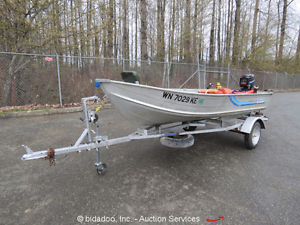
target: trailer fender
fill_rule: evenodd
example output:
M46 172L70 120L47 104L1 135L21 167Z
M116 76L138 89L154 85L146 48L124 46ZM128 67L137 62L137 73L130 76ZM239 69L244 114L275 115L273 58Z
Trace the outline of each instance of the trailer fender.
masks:
M240 132L248 134L251 133L252 128L256 121L258 121L260 123L261 127L261 129L265 129L265 125L264 121L268 119L265 117L257 117L251 116L253 117L248 117L244 122L239 130Z

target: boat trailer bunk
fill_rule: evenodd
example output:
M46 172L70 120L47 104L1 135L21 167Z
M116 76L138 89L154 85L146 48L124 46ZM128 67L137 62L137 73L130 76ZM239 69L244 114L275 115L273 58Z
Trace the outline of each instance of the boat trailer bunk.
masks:
M261 129L265 129L265 121L269 119L258 112L253 112L249 114L229 117L217 118L188 122L183 122L153 126L141 129L137 129L137 131L126 136L112 139L110 139L106 136L100 136L99 131L98 116L96 113L101 107L101 105L95 110L88 109L87 104L88 101L92 101L99 102L100 99L96 96L89 97L82 98L82 102L84 118L80 118L85 124L85 128L80 136L77 140L74 145L60 148L50 148L47 150L33 151L27 146L21 145L25 148L26 152L21 159L23 160L44 159L48 159L50 166L55 164L55 157L59 155L65 155L74 152L96 150L96 162L95 164L98 174L104 174L107 168L106 164L100 161L100 153L99 149L104 147L108 148L110 146L128 142L134 140L142 140L147 139L160 138L161 144L173 148L184 148L192 146L194 143L194 134L209 133L227 131L234 131L245 135L245 145L247 149L254 149L257 145L260 139ZM83 142L87 139L87 142Z

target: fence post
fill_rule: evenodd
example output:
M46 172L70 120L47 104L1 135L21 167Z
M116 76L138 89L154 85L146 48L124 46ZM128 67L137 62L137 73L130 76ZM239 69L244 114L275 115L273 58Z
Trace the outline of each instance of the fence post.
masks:
M125 62L123 58L123 55L122 57L122 70L125 71Z
M263 90L265 90L265 80L266 74L264 72L263 83Z
M197 55L197 63L198 77L198 89L201 89L201 78L200 69L199 58Z
M59 93L60 106L62 106L62 100L61 87L60 72L59 56L58 54L57 54L56 53L57 68L58 83Z
M167 67L167 87L170 88L170 71L171 67L170 62L168 62Z
M274 87L275 85L274 89L277 89L278 87L278 74L276 71L275 76L275 84Z
M230 65L228 64L227 70L228 68L227 75L227 88L229 88L230 76L231 72L230 69Z
M204 65L204 71L203 84L203 89L207 88L206 87L206 62Z

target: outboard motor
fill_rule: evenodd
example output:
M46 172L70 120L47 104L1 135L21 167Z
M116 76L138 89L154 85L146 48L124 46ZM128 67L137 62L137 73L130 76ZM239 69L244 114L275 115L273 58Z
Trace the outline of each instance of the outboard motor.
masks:
M240 78L240 86L242 91L249 91L254 89L258 89L254 87L255 79L255 75L253 74L246 74L244 75Z

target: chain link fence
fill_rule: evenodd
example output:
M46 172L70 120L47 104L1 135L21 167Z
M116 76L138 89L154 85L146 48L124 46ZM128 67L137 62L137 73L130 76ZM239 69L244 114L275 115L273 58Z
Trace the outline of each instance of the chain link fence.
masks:
M241 75L248 73L254 73L256 76L256 84L262 89L280 89L284 90L300 88L300 75L283 74L274 72L254 71L235 69L228 67L223 67L209 66L204 64L180 63L175 62L169 63L154 61L145 61L141 60L137 61L108 58L48 55L0 52L0 102L2 107L7 106L33 104L53 104L79 102L82 97L90 96L96 94L94 83L95 78L104 78L116 80L121 80L121 71L136 71L140 78L142 84L161 87L178 88L205 88L208 83L213 83L220 82L222 86L237 89L239 86L239 79Z

